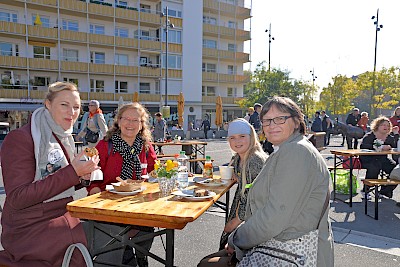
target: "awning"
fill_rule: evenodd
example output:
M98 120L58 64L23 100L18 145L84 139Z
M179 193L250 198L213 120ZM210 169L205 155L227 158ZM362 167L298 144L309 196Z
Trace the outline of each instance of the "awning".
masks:
M0 103L0 111L33 111L37 109L38 108L43 107L43 104L38 104L20 103Z

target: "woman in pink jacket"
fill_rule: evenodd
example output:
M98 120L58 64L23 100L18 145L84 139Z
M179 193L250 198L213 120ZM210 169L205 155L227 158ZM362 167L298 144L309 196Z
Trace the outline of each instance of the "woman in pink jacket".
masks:
M99 159L97 155L86 161L79 161L83 154L74 155L74 141L72 135L72 128L80 112L81 104L78 90L74 84L62 82L57 82L50 85L45 101L45 107L35 110L28 124L9 133L2 144L1 155L1 163L6 197L2 217L2 227L1 242L5 250L0 252L0 265L18 267L61 266L64 254L69 245L75 243L87 243L84 231L79 219L71 217L66 208L67 203L73 200L75 189L80 187L81 179L88 180L92 171L99 169L98 165ZM79 252L75 252L70 266L86 266Z

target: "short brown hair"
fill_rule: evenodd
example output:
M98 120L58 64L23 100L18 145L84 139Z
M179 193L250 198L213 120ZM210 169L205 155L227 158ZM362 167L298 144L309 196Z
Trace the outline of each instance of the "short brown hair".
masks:
M371 123L371 130L374 132L376 132L381 124L385 122L388 122L390 127L390 131L388 132L392 132L392 128L393 126L391 122L388 117L382 116L377 117L379 118L374 119Z
M46 95L45 100L47 100L51 102L53 101L58 92L66 90L73 91L77 91L79 94L79 91L77 87L74 83L66 82L57 82L50 84L48 88L48 92Z

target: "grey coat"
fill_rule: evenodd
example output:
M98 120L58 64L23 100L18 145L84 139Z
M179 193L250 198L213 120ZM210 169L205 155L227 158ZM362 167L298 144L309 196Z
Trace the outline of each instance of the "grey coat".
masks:
M232 233L229 238L229 244L235 247L239 259L249 249L273 238L280 240L287 240L300 237L302 235L318 228L319 232L318 255L318 267L334 266L333 243L333 238L330 223L328 216L329 204L319 224L321 214L329 188L330 176L325 161L313 145L302 135L295 133L286 141L280 145L278 150L271 154L267 160L262 170L253 183L248 195L246 211L245 222Z

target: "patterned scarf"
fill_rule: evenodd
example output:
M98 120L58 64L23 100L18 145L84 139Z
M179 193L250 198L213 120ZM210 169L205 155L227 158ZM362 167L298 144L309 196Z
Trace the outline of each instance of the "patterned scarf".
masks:
M121 138L119 134L113 134L111 139L113 146L113 150L120 153L123 159L122 170L120 176L123 180L132 179L133 172L133 168L135 168L136 178L137 180L141 179L141 163L139 158L139 154L140 154L143 147L143 141L140 135L137 135L134 142L132 146L130 146Z
M52 176L48 176L51 172L46 172L47 165L51 165L53 169L53 172L57 169L63 168L69 164L65 155L58 141L54 138L53 133L59 138L67 153L72 162L74 158L74 141L72 135L72 128L65 131L62 127L56 124L48 110L43 107L35 110L31 118L31 131L34 144L34 149L36 164L36 169L34 182L41 180L50 178ZM63 192L44 201L44 202L48 202L73 196L75 191L74 187L70 187Z
M99 108L97 109L96 110L94 113L91 113L89 110L89 118L93 118L94 116L94 115L98 114L102 114L103 113L101 109Z

